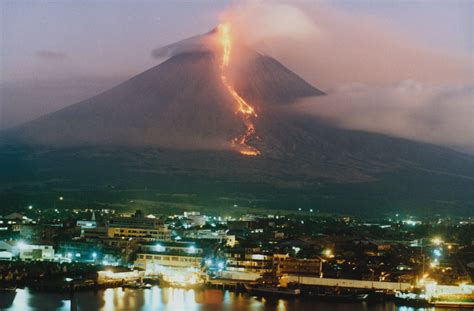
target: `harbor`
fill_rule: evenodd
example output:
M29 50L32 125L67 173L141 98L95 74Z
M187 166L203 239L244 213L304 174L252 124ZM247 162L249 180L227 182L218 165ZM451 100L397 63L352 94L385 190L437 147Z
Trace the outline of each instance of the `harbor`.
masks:
M59 311L98 310L102 311L115 310L139 311L144 310L167 310L171 311L182 310L250 310L301 310L305 311L316 310L347 310L364 311L413 310L417 308L410 309L405 306L396 305L394 301L372 301L368 300L360 301L336 301L304 296L292 298L282 298L275 296L263 296L251 294L241 291L235 291L209 288L195 289L190 289L162 287L156 285L148 289L134 289L118 287L105 289L78 291L73 295L50 292L35 292L27 288L19 289L13 294L4 295L0 292L0 311L34 311L38 310ZM421 310L440 311L448 311L453 310L442 307L426 307Z
M173 283L163 276L145 277L143 272L134 271L124 272L115 272L109 271L99 271L97 279L73 279L67 278L61 281L32 282L18 286L14 284L5 285L0 288L0 296L3 302L1 310L6 310L13 305L17 294L26 292L37 295L52 293L62 294L63 299L73 301L75 296L81 296L88 292L99 293L112 290L122 292L133 290L154 292L158 288L163 291L178 291L199 293L209 291L217 291L261 299L284 300L315 301L333 304L347 303L356 304L393 304L394 306L419 308L440 307L448 309L461 308L472 309L474 305L473 287L468 285L454 286L441 286L427 282L425 287L415 287L407 283L381 282L373 282L356 280L306 277L292 275L279 277L269 276L255 280L229 279L210 278L202 273L198 279L190 283Z

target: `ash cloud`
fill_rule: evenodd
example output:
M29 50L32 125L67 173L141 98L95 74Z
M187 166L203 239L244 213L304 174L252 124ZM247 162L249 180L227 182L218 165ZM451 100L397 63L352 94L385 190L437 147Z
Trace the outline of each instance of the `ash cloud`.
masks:
M39 50L34 53L34 55L37 57L46 60L57 61L61 61L65 59L66 59L67 55L65 53L61 52L54 51L50 50Z
M310 113L318 117L330 121L338 126L345 128L380 133L414 140L443 145L467 152L474 152L474 85L457 86L453 85L436 86L413 81L402 81L392 85L374 87L366 84L358 84L346 85L333 90L326 96L305 99L295 105L295 108L304 113Z
M381 133L404 138L444 145L470 152L474 151L474 65L472 58L460 51L441 51L426 47L416 38L399 32L388 24L368 16L352 15L324 3L293 2L289 3L282 2L250 1L233 7L222 15L223 20L230 20L239 35L239 39L261 52L271 55L299 74L309 82L326 92L328 96L306 99L293 107L298 110L327 120L340 127Z

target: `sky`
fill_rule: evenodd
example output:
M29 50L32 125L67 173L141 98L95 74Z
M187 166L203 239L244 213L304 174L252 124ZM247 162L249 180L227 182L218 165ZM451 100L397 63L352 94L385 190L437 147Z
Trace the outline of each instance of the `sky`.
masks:
M126 0L38 1L4 0L0 3L0 129L14 126L87 98L159 63L151 52L160 47L210 30L223 18L232 19L251 45L275 57L328 94L324 101L300 103L300 108L329 119L342 127L366 130L474 150L473 106L474 46L474 1L466 0L340 1L164 1ZM381 119L394 119L391 125L374 121ZM438 124L440 131L433 138L433 124Z

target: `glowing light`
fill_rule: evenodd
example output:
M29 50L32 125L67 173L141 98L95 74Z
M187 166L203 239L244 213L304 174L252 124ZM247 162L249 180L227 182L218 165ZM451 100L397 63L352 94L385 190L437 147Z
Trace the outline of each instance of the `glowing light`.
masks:
M242 155L251 156L255 156L260 155L260 151L256 148L248 144L249 139L255 135L255 127L251 118L258 117L254 108L245 101L237 92L227 79L225 71L225 68L229 66L231 49L232 43L230 33L230 24L220 24L218 27L219 36L223 51L222 62L220 66L221 72L221 81L230 95L232 96L234 100L238 105L237 112L242 115L244 124L246 127L245 133L235 138L231 142L232 146L238 149Z
M165 249L161 244L157 244L156 246L156 250L159 252L163 252Z
M334 257L333 253L331 249L326 249L324 252L324 256L329 257L327 258L332 258Z
M438 237L436 237L432 239L431 242L435 245L442 245L440 244L444 243L442 239Z
M20 240L17 244L18 249L19 249L21 250L26 248L27 246L27 244L25 242L21 241Z

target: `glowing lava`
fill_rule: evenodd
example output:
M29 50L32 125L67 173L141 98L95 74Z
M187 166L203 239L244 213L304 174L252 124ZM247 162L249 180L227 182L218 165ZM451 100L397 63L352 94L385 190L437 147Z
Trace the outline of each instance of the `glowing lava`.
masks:
M238 105L236 113L241 113L246 129L245 133L237 137L232 140L232 146L237 148L242 155L255 156L260 155L260 151L252 146L248 145L248 141L255 133L255 127L251 119L258 116L257 115L253 107L250 105L242 98L228 81L226 75L225 69L229 66L231 47L232 43L230 35L230 25L226 24L220 24L218 27L220 42L223 48L222 62L220 66L221 72L221 80L226 89Z

